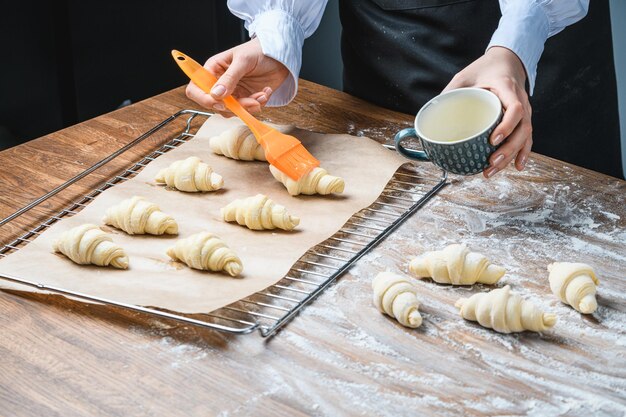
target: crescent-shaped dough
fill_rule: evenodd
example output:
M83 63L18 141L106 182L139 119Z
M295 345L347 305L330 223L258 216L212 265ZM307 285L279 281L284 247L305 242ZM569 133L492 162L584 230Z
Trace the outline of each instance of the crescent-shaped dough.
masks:
M431 277L435 282L458 285L472 285L477 282L487 284L494 284L506 273L503 267L491 264L486 257L481 254L474 252L470 252L468 248L464 245L458 244L452 244L442 250L427 252L411 261L409 265L409 271L419 277Z
M318 194L325 195L333 193L343 193L345 185L343 178L330 175L325 169L318 167L314 168L311 172L297 181L295 181L272 165L270 165L270 170L275 179L284 184L287 189L289 194L293 196L301 194L309 195Z
M53 244L53 250L66 256L74 262L82 265L93 264L99 266L106 266L110 265L116 268L123 269L127 269L129 261L128 257L122 248L113 242L111 236L99 229L98 225L90 224L84 224L63 232Z
M246 125L241 125L223 132L220 135L209 138L209 146L214 153L238 160L251 161L255 160L266 161L265 152L252 133Z
M290 215L284 206L276 203L263 194L258 195L242 199L237 199L221 209L221 213L224 220L228 222L236 221L238 224L243 225L252 230L260 230L280 228L287 231L291 231L299 224L300 220L298 217Z
M540 332L554 326L556 322L556 315L549 313L545 313L532 303L523 299L519 295L509 292L511 287L507 286L484 293L473 294L469 299L461 298L454 304L460 311L460 315L467 320L476 321L483 326L502 333L521 332L527 330Z
M418 310L420 305L417 299L417 287L410 280L390 272L382 272L377 275L372 282L373 292L373 301L378 310L394 318L405 327L416 328L422 324L422 318Z
M178 190L187 192L212 191L222 188L223 184L223 180L222 176L214 172L208 164L204 163L197 157L190 157L186 159L173 162L170 166L161 170L155 177L155 181L160 184L165 184Z
M596 292L596 288L599 282L592 267L583 263L555 262L548 266L550 287L553 293L564 303L568 304L578 311L585 314L591 314L597 309Z
M243 268L242 262L236 254L217 236L208 232L201 232L177 241L174 246L167 250L167 255L174 260L180 260L192 268L201 270L220 271L225 271L233 277L237 276L242 272Z
M142 197L135 196L125 200L107 209L104 219L104 223L120 229L131 235L134 234L148 234L157 235L178 233L178 225L174 218L162 212L156 204L149 202Z

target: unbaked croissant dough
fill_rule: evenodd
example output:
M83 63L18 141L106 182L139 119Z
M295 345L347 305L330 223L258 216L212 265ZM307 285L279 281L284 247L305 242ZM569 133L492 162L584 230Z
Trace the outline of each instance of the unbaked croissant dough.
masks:
M293 230L301 220L297 217L289 214L284 206L276 203L263 194L258 195L242 199L237 199L221 209L221 213L224 220L228 222L236 221L238 224L243 225L253 230L261 230L278 228L289 231Z
M310 195L317 194L325 195L333 193L343 193L345 186L344 178L329 175L325 169L318 167L314 168L311 172L297 181L295 181L272 165L270 165L270 170L275 179L284 184L291 196L302 194Z
M122 248L113 242L111 236L100 229L97 225L91 224L85 224L73 228L62 233L57 240L53 242L53 251L62 253L74 262L81 265L92 264L100 266L106 266L110 265L116 268L123 269L127 269L129 261L128 257Z
M495 284L505 273L505 268L491 264L486 257L481 254L474 252L470 252L468 248L464 245L458 244L451 244L442 250L427 252L411 261L409 265L409 271L419 277L431 277L435 282L458 285L472 285L477 282L487 284Z
M420 304L417 299L417 287L410 280L390 272L382 272L377 275L372 282L373 292L373 301L378 310L394 318L401 324L406 327L417 328L422 324L422 318L418 310Z
M174 246L168 249L167 255L174 260L180 260L192 268L201 270L220 271L225 271L232 276L237 276L242 272L243 268L242 262L236 254L217 236L208 232L201 232L177 241Z
M556 322L556 315L549 313L545 313L532 303L523 299L519 295L509 292L511 287L507 286L484 293L473 294L469 299L461 298L454 305L460 309L460 315L465 319L478 322L482 326L493 329L502 333L521 332L527 330L541 332L553 326Z
M162 212L156 204L149 202L142 197L135 196L127 199L108 209L104 218L104 223L120 229L129 234L148 234L157 235L178 233L178 225L174 218Z
M596 286L600 283L591 266L583 263L555 262L548 266L550 287L553 293L558 296L561 301L571 306L578 311L585 314L591 314L597 309L596 292Z
M253 161L253 160L266 161L265 152L252 133L246 125L241 125L223 132L217 136L211 137L209 141L209 146L214 153L238 160Z
M155 179L157 183L164 184L182 191L190 192L207 191L213 191L222 188L223 184L223 180L222 176L214 172L208 164L204 163L197 157L190 157L186 159L173 162L169 167L163 169L156 175Z

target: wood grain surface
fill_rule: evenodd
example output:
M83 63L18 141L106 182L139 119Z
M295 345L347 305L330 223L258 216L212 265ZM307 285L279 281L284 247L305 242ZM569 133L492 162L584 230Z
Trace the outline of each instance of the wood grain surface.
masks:
M510 168L492 179L453 177L440 194L269 341L255 334L237 337L189 327L109 307L79 303L59 296L0 292L0 416L208 416L452 415L621 416L626 415L626 182L534 154L525 173ZM484 287L460 288L419 281L424 323L420 329L406 329L376 311L371 302L371 278L383 269L405 273L407 260L425 250L438 249L452 242L463 242L506 267L508 272L501 282L559 317L555 328L542 334L501 335L460 318L453 304L458 297L488 289ZM0 153L0 217L4 217L111 153L181 108L196 108L180 88ZM411 125L412 117L375 107L339 92L302 80L297 100L285 108L264 111L264 119L320 132L349 133L388 142L397 130ZM549 291L546 267L551 261L579 261L593 264L600 279L598 312L585 317L559 302ZM156 145L149 140L0 231L3 242L75 199Z

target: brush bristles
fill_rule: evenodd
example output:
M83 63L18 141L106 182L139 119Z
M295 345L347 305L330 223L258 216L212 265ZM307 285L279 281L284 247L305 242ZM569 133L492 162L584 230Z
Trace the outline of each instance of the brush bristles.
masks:
M271 162L274 166L291 178L296 181L308 174L311 170L320 165L320 162L308 152L304 146L300 144L281 156L278 160Z

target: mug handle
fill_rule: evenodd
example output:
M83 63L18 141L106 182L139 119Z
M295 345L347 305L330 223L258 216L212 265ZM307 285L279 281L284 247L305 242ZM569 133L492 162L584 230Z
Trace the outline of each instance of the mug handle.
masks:
M401 144L402 141L408 138L417 138L415 128L405 128L397 133L394 138L395 148L400 154L407 158L415 160L426 161L430 160L426 152L418 150L411 150L404 148Z

